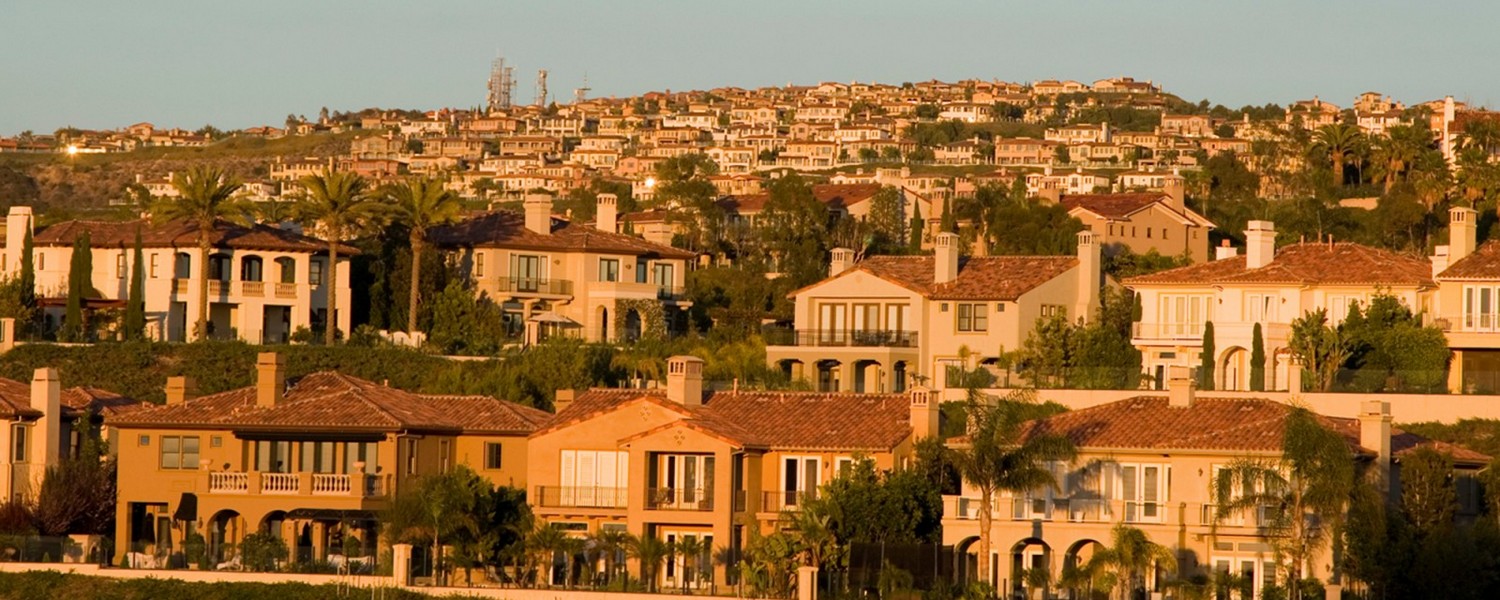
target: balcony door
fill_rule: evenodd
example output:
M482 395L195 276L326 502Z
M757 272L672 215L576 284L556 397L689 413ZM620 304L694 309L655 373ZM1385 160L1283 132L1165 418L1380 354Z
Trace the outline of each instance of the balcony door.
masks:
M1126 522L1144 522L1149 523L1162 521L1166 496L1166 468L1160 465L1121 465L1120 470L1120 487L1123 497Z
M711 502L714 477L715 457L711 455L679 455L669 454L660 456L658 468L660 478L656 487L660 490L657 504L666 507L694 509Z
M806 498L816 494L819 485L820 473L820 459L816 457L789 457L783 458L782 469L781 504L785 507L796 507L801 505Z
M537 292L541 284L541 280L545 278L542 257L534 255L512 255L511 276L515 291L524 292Z
M843 342L848 325L847 305L830 303L819 305L819 317L818 334L820 343L827 344L838 344Z
M563 506L613 508L626 506L624 489L628 483L628 453L612 451L562 450L560 458L559 497Z

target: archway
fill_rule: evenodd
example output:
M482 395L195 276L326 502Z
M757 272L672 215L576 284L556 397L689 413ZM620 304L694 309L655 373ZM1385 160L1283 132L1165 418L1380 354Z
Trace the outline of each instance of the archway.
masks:
M954 567L953 571L955 580L961 584L965 584L978 579L978 565L977 548L979 539L976 535L963 539L954 546Z
M908 365L906 361L900 361L892 364L891 379L891 391L896 393L905 392L908 386L907 381L908 375L907 371Z
M1051 583L1057 579L1051 563L1051 548L1043 540L1036 538L1026 538L1016 543L1011 550L1011 568L1006 589L1028 596L1028 590L1035 587L1049 588ZM997 590L1002 588L997 585Z
M788 381L795 382L805 379L804 364L800 359L783 359L776 362L778 370L786 376Z
M623 326L623 337L625 342L634 342L640 340L642 333L642 317L638 310L632 308L627 310L624 317Z
M609 312L605 306L599 306L597 312L597 321L598 341L603 342L609 342L611 337L610 333Z
M817 362L817 390L823 392L836 392L840 390L841 384L841 368L842 364L839 361L830 359Z
M883 370L879 362L872 360L862 360L854 362L853 377L853 391L861 393L873 393L885 391L882 380Z
M1246 389L1249 376L1249 353L1245 348L1236 346L1225 350L1218 364L1218 374L1217 389L1227 391L1240 391Z
M1091 539L1082 539L1069 546L1065 552L1061 568L1057 575L1058 587L1068 590L1071 598L1090 598L1088 590L1094 589L1094 582L1087 578L1083 569L1096 554L1106 547L1101 542Z
M207 552L211 562L215 565L230 561L234 558L232 549L239 544L243 537L244 522L240 514L236 511L225 509L216 513L209 518L207 537L205 541L207 545Z

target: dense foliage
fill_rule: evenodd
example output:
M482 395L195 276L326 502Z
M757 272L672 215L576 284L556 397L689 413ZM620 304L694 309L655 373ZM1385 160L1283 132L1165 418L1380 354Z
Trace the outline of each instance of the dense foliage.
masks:
M97 600L141 600L157 598L170 598L180 600L315 600L340 596L348 591L334 583L319 586L297 583L264 584L260 583L200 583L158 578L118 579L59 573L54 571L32 571L34 572L0 574L0 596L12 600L50 600L60 598L73 598ZM389 600L420 600L432 597L415 592L391 588L378 590L377 596Z

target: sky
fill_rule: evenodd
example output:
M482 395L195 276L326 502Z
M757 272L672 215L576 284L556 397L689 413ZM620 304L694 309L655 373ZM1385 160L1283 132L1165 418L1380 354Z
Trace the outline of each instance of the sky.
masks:
M629 0L516 2L348 0L221 2L134 0L47 2L0 0L0 136L62 127L117 128L141 121L193 129L209 124L224 129L283 123L287 115L370 107L405 108L469 107L482 104L491 60L502 54L515 69L517 100L532 102L536 69L548 69L551 95L565 102L586 79L593 96L627 96L649 91L857 81L901 82L974 78L1027 82L1040 79L1094 80L1118 75L1153 80L1181 97L1237 106L1319 97L1347 107L1358 92L1379 91L1411 104L1448 95L1477 104L1500 106L1499 1L1093 0L1012 1L888 0Z

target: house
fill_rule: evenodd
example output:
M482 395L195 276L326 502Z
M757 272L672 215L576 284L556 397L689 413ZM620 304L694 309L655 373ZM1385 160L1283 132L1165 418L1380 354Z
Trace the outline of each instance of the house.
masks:
M994 144L995 152L995 164L1000 165L1023 166L1044 166L1052 164L1056 157L1056 148L1064 144L1060 142L1027 138L1006 138L996 140Z
M1214 126L1212 118L1207 115L1173 114L1163 114L1161 118L1160 133L1185 137L1202 138L1212 137L1214 133Z
M1111 131L1107 122L1096 125L1090 124L1081 124L1047 129L1044 133L1044 140L1066 144L1093 143L1107 143L1111 141Z
M796 511L860 457L870 458L880 470L901 468L911 459L915 442L938 434L938 402L924 389L902 394L859 394L814 392L706 391L702 375L703 361L688 355L668 358L665 389L559 390L557 416L530 434L528 441L528 500L537 519L578 537L611 529L672 543L690 539L704 543L704 557L671 558L657 573L663 587L726 586L742 555L748 535L775 530L783 511ZM721 547L730 559L721 563L707 558Z
M1174 185L1168 185L1164 192L1111 193L1097 194L1062 195L1059 202L1068 210L1068 214L1082 221L1087 228L1099 235L1106 253L1113 255L1125 248L1136 255L1154 251L1163 256L1189 256L1195 263L1208 260L1208 233L1215 226L1206 218L1184 205L1184 192L1179 179Z
M1243 575L1257 597L1282 576L1273 547L1276 541L1265 525L1273 517L1269 507L1221 515L1212 491L1222 469L1245 459L1273 462L1281 459L1290 406L1261 398L1221 397L1195 390L1185 369L1175 375L1168 393L1138 396L1028 422L1021 427L1021 440L1044 434L1064 435L1079 450L1074 461L1048 463L1058 485L1026 492L996 494L990 531L990 557L978 556L980 497L976 489L965 481L960 494L944 496L943 543L958 549L960 577L973 580L980 559L989 563L995 588L1019 596L1024 587L1023 569L1039 568L1055 574L1070 566L1079 566L1111 542L1111 529L1119 523L1141 530L1154 542L1170 549L1177 563L1169 566L1180 580L1216 572ZM1481 501L1474 477L1490 457L1456 445L1430 440L1392 426L1388 402L1364 401L1356 419L1313 415L1318 424L1340 435L1349 447L1349 458L1381 476L1391 498L1399 497L1401 462L1419 448L1431 448L1452 457L1457 472L1460 512L1476 515ZM1328 580L1331 557L1326 554L1309 559L1306 576ZM1161 594L1167 579L1158 570L1146 569L1148 594ZM949 446L967 447L967 436L951 439Z
M196 532L206 540L210 564L239 564L235 549L248 533L267 532L286 542L294 560L328 560L355 541L364 557L378 558L387 546L378 514L391 506L391 499L419 477L466 465L493 484L525 488L528 467L526 436L550 415L538 410L488 397L416 394L335 372L317 372L297 378L288 377L284 358L274 352L258 355L254 385L199 397L192 381L182 376L168 379L166 404L136 411L112 420L120 436L116 563L128 552L146 557L147 564L177 552L186 536Z
M350 332L349 257L359 252L351 246L339 245L338 281L328 281L328 242L264 224L245 226L220 221L210 235L211 252L205 266L199 256L196 224L187 221L145 222L66 221L34 229L32 255L38 296L45 323L57 327L66 306L70 260L75 241L86 232L91 237L92 286L101 295L86 300L86 310L122 309L128 297L135 239L141 236L148 338L157 340L183 341L195 338L191 329L198 319L200 282L208 278L208 337L264 343L286 343L294 331L305 328L320 329L329 317L329 290L338 285L336 321L339 330ZM25 235L34 225L30 206L11 207L5 223L3 273L19 273Z
M104 429L104 421L128 413L141 407L140 402L107 391L84 387L61 389L57 368L38 368L29 383L0 378L0 439L0 448L4 448L10 468L0 470L0 496L9 501L20 500L35 501L47 469L68 458L79 456L88 437L95 436L105 442L117 442ZM6 336L11 334L12 323L7 324Z
M834 250L828 278L789 294L795 305L793 327L768 333L767 361L797 380L808 382L821 391L900 392L922 381L937 389L949 388L948 367L969 366L962 363L963 348L978 354L978 362L992 361L1000 350L1020 348L1038 318L1061 314L1091 319L1098 306L1101 283L1099 238L1094 232L1079 232L1077 256L1014 256L960 257L958 236L949 232L936 235L934 256L872 256L856 262L852 250Z
M1143 312L1133 331L1132 342L1140 351L1147 376L1160 390L1170 366L1197 367L1204 344L1204 323L1212 321L1214 329L1215 390L1245 390L1251 388L1249 362L1256 325L1260 325L1265 358L1265 390L1289 390L1291 377L1290 322L1314 310L1325 309L1332 324L1342 323L1352 303L1364 305L1379 291L1393 295L1415 311L1429 311L1434 283L1430 261L1349 242L1302 242L1277 248L1273 222L1250 221L1245 233L1246 245L1244 256L1228 246L1216 250L1215 260L1126 279L1122 283L1137 294Z
M552 214L552 195L526 194L523 212L495 211L473 216L455 224L434 227L429 233L430 243L447 253L480 292L501 306L508 332L530 344L552 336L574 336L593 341L635 340L644 335L660 335L675 327L690 304L684 297L686 272L693 253L618 233L616 196L599 193L595 224L557 223Z
M1490 240L1476 247L1476 230L1480 215L1469 207L1450 208L1449 245L1437 247L1433 261L1434 278L1438 285L1434 324L1443 329L1453 355L1449 372L1449 391L1455 393L1489 393L1500 389L1500 241Z

